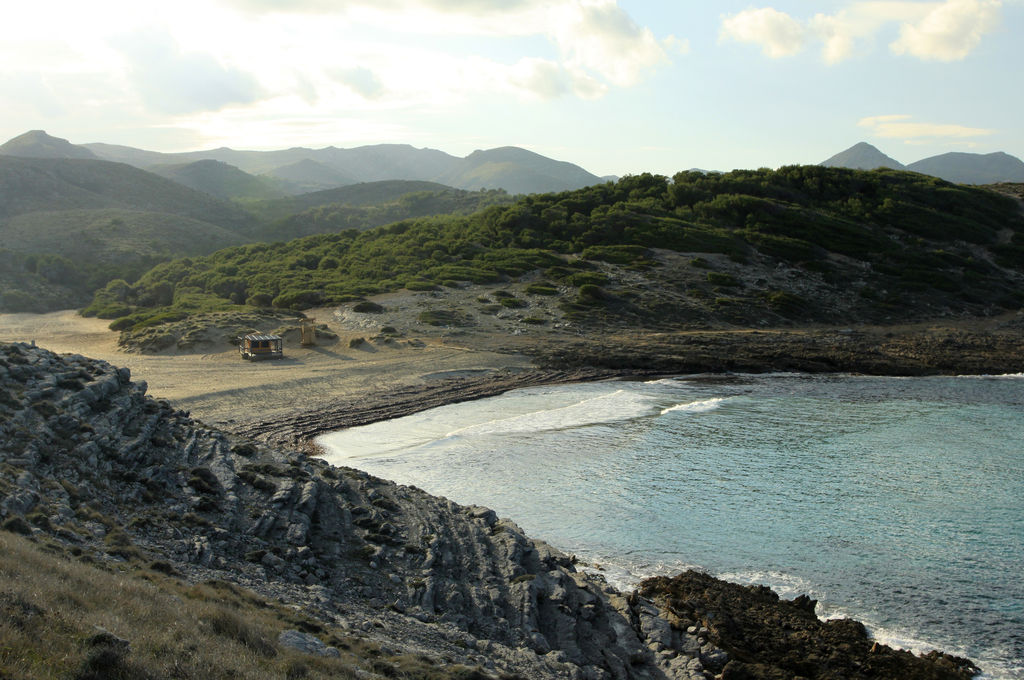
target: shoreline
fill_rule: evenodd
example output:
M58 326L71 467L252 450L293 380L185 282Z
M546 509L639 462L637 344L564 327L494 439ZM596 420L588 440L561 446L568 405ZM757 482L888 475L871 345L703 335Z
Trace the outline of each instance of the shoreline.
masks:
M364 322L335 316L332 310L313 310L339 338L310 348L288 345L284 361L242 362L235 348L222 344L151 354L127 353L117 346L118 335L101 320L82 318L73 310L44 314L0 314L0 341L33 342L59 353L81 354L131 369L134 379L147 381L150 394L223 429L276 443L310 445L313 437L334 430L396 418L438 406L497 395L512 389L560 383L714 373L806 372L904 376L1014 374L1024 371L1024 312L982 319L946 319L889 326L821 327L765 329L720 329L679 331L592 329L585 335L547 331L530 336L487 331L429 329L426 335L407 334L401 339L368 337Z
M820 597L821 588L809 582L795 588L784 573L762 577L739 573L729 574L716 571L698 562L671 564L654 559L654 554L635 553L633 557L649 557L638 563L622 556L600 555L583 546L575 545L570 547L534 526L523 524L527 533L548 542L556 548L579 558L579 566L585 571L599 574L621 592L627 593L640 587L644 581L658 577L670 577L691 568L713 575L717 579L745 586L766 585L787 600L802 595ZM890 621L888 625L882 623L886 618L870 611L858 611L847 602L837 601L818 607L816 614L826 621L852 617L865 625L872 640L896 649L906 649L919 656L933 651L942 651L958 656L968 656L967 647L941 637L930 638L909 634L905 628ZM355 458L339 461L332 455L326 457L332 465L350 466L393 480L400 484L412 484L447 497L449 492L410 479L365 467ZM999 657L970 657L979 663L984 663L985 678L1007 678L1016 676L1004 675L1006 668ZM942 374L927 377L943 379L942 384L949 378L1000 379L1007 377L1012 380L1022 378L1021 374L967 376ZM487 496L458 495L453 493L450 497L458 503L490 506ZM613 376L648 380L659 376L647 375ZM506 509L504 516L519 519L514 510ZM386 439L388 430L375 430L377 436ZM752 374L733 374L740 380ZM718 376L706 375L709 380L716 381ZM859 376L863 379L870 379L874 376ZM759 374L770 379L771 374ZM457 422L461 418L448 416ZM478 421L468 420L469 425Z
M591 369L499 371L485 377L469 378L449 378L436 385L416 385L396 386L382 393L372 393L319 408L298 410L278 417L235 421L220 425L235 434L260 440L273 445L316 446L313 439L326 433L399 418L439 407L497 396L513 390L532 387L622 379L637 379L660 376L660 373L635 370Z
M939 331L919 330L888 336L889 331L850 331L833 329L596 335L583 341L558 339L539 344L531 359L524 343L510 343L508 338L452 338L428 341L423 349L372 348L364 354L329 346L294 351L286 364L240 362L234 350L205 354L129 355L117 351L110 332L94 334L102 342L100 358L119 366L130 365L134 380L149 382L151 396L177 408L192 407L211 426L274 444L312 448L312 437L327 431L387 420L434 407L492 396L523 387L614 379L650 379L668 375L739 372L783 372L889 374L881 369L901 368L896 375L958 375L979 370L1019 373L1024 352L1024 335L1016 328L1004 333L966 333L959 329ZM260 417L251 417L252 403L272 394L275 403ZM96 356L73 338L62 341L60 351ZM35 337L41 347L49 344L43 334ZM530 366L535 358L542 368Z

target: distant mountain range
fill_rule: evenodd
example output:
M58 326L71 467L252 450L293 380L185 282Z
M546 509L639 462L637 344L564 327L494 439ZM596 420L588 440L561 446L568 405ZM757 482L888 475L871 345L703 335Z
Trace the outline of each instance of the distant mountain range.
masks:
M923 159L907 165L902 164L868 143L861 142L819 163L823 166L870 170L881 167L917 172L938 177L954 183L967 184L988 184L1004 182L1024 182L1024 161L1003 152L980 154L952 152Z
M274 151L248 151L225 148L183 153L162 153L129 147L98 143L75 145L36 129L0 145L0 154L36 158L88 158L119 162L156 173L224 198L224 186L236 192L231 198L269 198L380 180L415 180L436 182L460 189L503 189L512 194L556 192L580 188L606 181L574 164L556 160L516 147L505 147L474 152L463 159L434 149L418 149L409 145L385 144L344 149L333 147L319 149L297 148ZM247 180L234 171L245 172L257 181Z
M208 159L169 163L175 156L124 151L123 156L163 161L144 170L126 163L104 160L90 150L36 131L19 137L0 147L0 311L37 311L83 305L95 289L114 279L133 280L161 260L211 253L224 247L263 240L276 241L343 229L365 229L401 220L440 214L470 214L488 206L513 202L510 194L501 190L469 191L423 180L387 180L354 183L298 194L304 181L300 171L322 168L324 175L343 175L314 160L298 160L285 168L301 170L287 179L270 175L253 175L223 161ZM524 151L514 172L550 181L553 172L565 172L559 163ZM400 159L391 158L390 168L400 167ZM488 168L475 160L466 167Z

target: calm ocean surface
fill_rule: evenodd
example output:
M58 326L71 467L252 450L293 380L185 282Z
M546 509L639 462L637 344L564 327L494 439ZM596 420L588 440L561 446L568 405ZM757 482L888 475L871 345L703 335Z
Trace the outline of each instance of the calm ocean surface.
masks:
M626 588L646 576L696 567L734 582L767 584L788 598L804 592L819 600L820 617L851 616L863 621L878 640L917 651L938 648L975 659L989 678L1024 678L1024 377L892 378L779 374L763 376L701 376L643 382L607 382L520 390L495 398L451 406L321 437L331 463L351 466L464 503L485 505L518 522L527 532L601 567L609 581Z

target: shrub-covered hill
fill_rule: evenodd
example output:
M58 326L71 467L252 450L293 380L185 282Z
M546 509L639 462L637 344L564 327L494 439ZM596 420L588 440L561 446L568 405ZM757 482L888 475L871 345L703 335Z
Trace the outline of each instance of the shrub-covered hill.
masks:
M233 304L268 305L300 309L405 287L422 289L441 284L505 282L526 275L543 277L532 292L562 296L562 308L576 320L661 327L692 323L784 323L791 321L905 320L954 313L980 314L1020 308L1024 295L1024 217L1014 199L986 190L953 185L931 177L892 170L862 171L814 166L792 166L777 170L737 171L725 174L680 173L671 178L646 174L570 192L524 197L512 205L492 207L473 215L407 220L366 232L349 230L282 243L249 245L156 266L133 286L114 281L98 294L86 313L117 319L114 327L129 328Z
M246 238L235 232L255 220L236 206L164 178L123 164L85 158L28 158L0 155L0 247L6 254L0 261L0 311L45 311L87 305L95 290L115 278L132 280L158 262L177 257L213 252L217 249L246 242Z
M36 211L121 209L174 214L208 222L230 229L239 229L248 225L252 218L241 210L207 194L125 164L98 160L79 159L23 158L0 155L0 220Z
M89 303L94 291L113 279L135 279L159 262L182 256L208 254L226 246L244 243L246 239L234 232L214 224L172 214L116 209L40 211L18 215L0 224L0 247L7 254L0 262L0 310L11 312L38 312L84 306Z
M354 185L255 204L249 208L263 219L274 219L253 229L250 234L253 240L285 241L316 234L337 232L349 229L365 230L407 219L438 215L469 215L491 205L511 204L514 198L502 190L465 191L430 182L392 180Z
M182 164L159 165L148 168L148 171L194 189L226 201L235 199L246 200L263 200L284 197L288 192L284 184L272 178L254 176L224 162L208 159Z

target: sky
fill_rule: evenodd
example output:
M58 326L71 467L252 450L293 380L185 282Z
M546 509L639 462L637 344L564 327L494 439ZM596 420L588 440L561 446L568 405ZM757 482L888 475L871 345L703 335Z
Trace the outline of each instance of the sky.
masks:
M518 146L607 175L767 167L818 162L863 140L905 164L948 151L1024 153L1024 0L778 0L771 3L723 0L183 0L155 3L148 0L0 0L0 142L35 128L77 143L102 142L170 152L212 148L269 149L399 143L465 156L477 149Z

